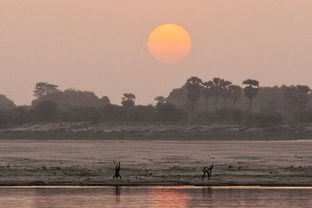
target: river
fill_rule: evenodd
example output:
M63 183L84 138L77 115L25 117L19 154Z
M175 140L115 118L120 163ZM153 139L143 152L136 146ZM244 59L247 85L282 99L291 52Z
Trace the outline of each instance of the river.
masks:
M202 187L180 186L175 187L167 186L163 187L157 186L143 187L145 186L130 187L132 186L112 187L109 186L105 187L0 187L0 207L11 208L73 208L84 207L82 208L125 207L139 207L158 208L175 207L179 208L194 207L234 208L261 208L265 207L274 208L289 208L300 207L305 208L312 207L312 188L294 187Z

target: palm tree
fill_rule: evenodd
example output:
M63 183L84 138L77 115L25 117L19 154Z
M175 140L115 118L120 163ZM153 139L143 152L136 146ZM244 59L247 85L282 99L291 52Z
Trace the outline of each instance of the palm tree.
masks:
M233 101L232 105L235 106L237 102L237 101L241 96L242 92L242 88L240 86L236 85L230 85L228 88L229 92L229 96L232 101Z
M205 82L201 85L203 86L202 90L202 94L206 101L207 109L208 111L209 109L209 102L210 96L211 98L214 94L213 93L212 85L213 87L212 81L208 81L210 82Z
M243 85L246 85L245 89L244 87L244 92L245 96L249 99L249 110L251 113L252 109L252 101L257 95L259 91L259 81L250 79L246 79L248 80L243 81Z
M212 81L210 81L206 84L210 86L211 92L214 95L215 99L215 109L217 109L218 99L222 94L222 88L224 81L225 83L224 79L217 78L213 78Z
M221 95L223 98L223 108L225 108L226 104L226 100L229 96L229 89L228 89L229 87L232 83L229 81L223 80L221 83L221 88L222 90Z
M311 89L308 87L310 86L302 85L299 85L295 86L285 86L283 87L284 95L284 100L290 109L294 110L295 111L297 110L306 108L310 100L310 95Z
M157 98L156 96L154 100L157 101L156 107L157 106L158 106L162 104L166 103L166 101L165 97L161 96L157 96Z
M200 78L196 77L192 76L194 77L189 78L186 83L187 94L187 98L190 102L191 103L191 107L192 115L193 115L195 109L195 105L197 101L200 97L200 92L202 81Z
M121 102L124 107L133 107L135 103L135 99L136 99L135 95L131 93L124 93L123 95L122 102Z

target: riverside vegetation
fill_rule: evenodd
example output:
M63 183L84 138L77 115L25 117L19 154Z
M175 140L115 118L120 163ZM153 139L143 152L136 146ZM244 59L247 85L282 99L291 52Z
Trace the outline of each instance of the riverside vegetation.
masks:
M4 95L0 96L0 117L1 137L21 138L26 135L33 138L46 137L50 138L57 137L82 137L86 138L91 137L120 137L124 138L128 136L135 138L153 137L157 138L192 137L196 138L221 137L246 138L252 136L264 138L277 137L308 138L312 135L309 124L312 120L311 89L305 85L300 85L265 87L261 87L258 80L248 79L242 82L242 86L232 84L232 82L219 78L214 78L208 81L204 81L197 77L190 77L182 87L172 90L168 97L160 96L155 97L156 105L135 105L136 96L132 93L124 93L121 105L111 104L109 98L105 96L99 98L92 92L69 89L63 91L59 90L57 85L41 82L37 83L34 90L35 98L30 106L17 106ZM49 128L42 128L48 124Z

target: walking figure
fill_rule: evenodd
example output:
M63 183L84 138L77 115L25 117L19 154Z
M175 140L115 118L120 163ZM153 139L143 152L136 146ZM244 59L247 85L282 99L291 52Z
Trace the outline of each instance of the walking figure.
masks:
M206 174L207 174L208 179L211 180L212 174L212 170L214 166L215 165L211 165L208 169L208 167L205 167L203 170L202 182L203 181Z
M121 179L122 179L121 175L120 174L120 160L119 163L116 164L115 171L115 176L114 174L113 179L117 178L118 180L118 178Z

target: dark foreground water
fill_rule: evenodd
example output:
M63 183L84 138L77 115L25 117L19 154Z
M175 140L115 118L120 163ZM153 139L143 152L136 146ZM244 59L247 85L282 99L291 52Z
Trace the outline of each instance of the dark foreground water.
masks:
M256 207L287 208L301 207L306 208L312 207L312 188L274 188L244 187L214 187L210 188L206 187L30 187L26 188L24 187L15 188L9 187L2 187L0 190L0 207L11 208L51 208L55 207L60 208L74 208L78 207L89 208L118 207L149 207L153 208L180 207L205 207L224 208L231 207L235 208L244 207L252 208Z

